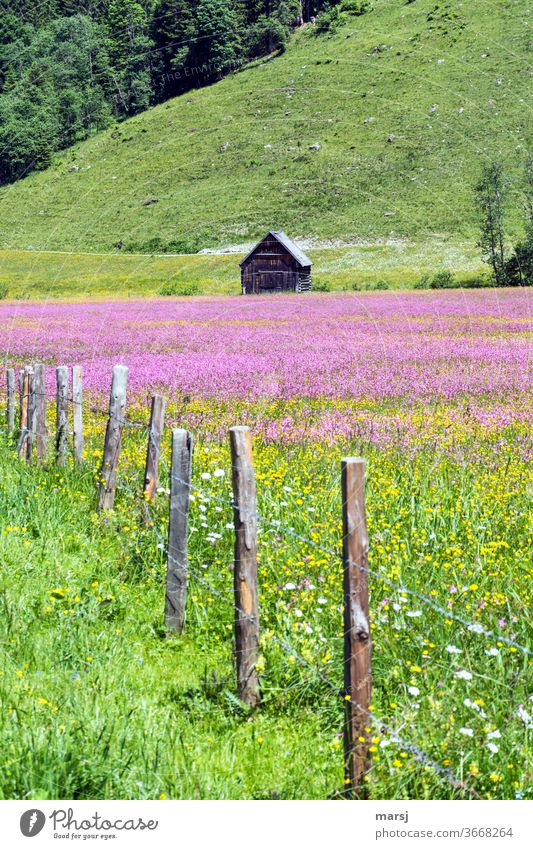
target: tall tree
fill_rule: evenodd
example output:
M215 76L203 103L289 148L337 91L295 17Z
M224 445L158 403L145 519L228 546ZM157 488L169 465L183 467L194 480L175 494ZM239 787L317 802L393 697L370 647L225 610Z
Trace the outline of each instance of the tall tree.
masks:
M231 0L198 0L196 11L197 32L195 41L191 50L191 58L195 67L203 77L205 83L219 78L232 67L238 58L239 36L237 25L238 19L233 7Z
M109 31L108 49L111 60L115 111L124 115L131 115L149 106L152 100L152 54L155 48L154 41L147 35L147 14L142 5L134 0L110 0L107 11L107 23Z
M481 228L479 245L482 250L484 259L491 266L496 284L500 287L506 283L504 231L504 186L502 163L494 161L485 165L480 179L475 187L480 215Z

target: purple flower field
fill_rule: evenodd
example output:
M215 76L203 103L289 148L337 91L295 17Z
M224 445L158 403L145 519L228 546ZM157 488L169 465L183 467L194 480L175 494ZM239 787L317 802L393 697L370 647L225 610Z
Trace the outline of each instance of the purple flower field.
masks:
M108 391L111 366L120 361L130 366L130 395L142 395L158 387L170 394L182 393L201 398L240 400L314 398L354 399L380 403L399 398L425 401L488 397L498 399L525 394L531 385L531 333L533 329L532 294L525 290L485 290L477 291L342 294L329 296L161 300L122 302L0 304L0 348L5 364L42 360L52 364L83 364L87 389L96 394Z

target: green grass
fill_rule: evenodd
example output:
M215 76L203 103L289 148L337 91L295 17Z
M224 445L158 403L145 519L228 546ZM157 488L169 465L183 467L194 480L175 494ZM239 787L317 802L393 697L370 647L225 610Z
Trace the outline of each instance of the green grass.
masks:
M138 487L145 444L131 428L126 434L116 510L103 522L94 511L103 421L87 421L87 466L83 472L50 464L41 469L20 464L5 436L0 447L0 510L3 520L0 541L0 732L2 736L0 798L21 798L327 798L342 793L342 699L324 684L322 675L339 688L342 681L341 562L267 525L260 535L261 708L252 714L236 699L232 660L231 579L232 545L231 510L196 495L191 504L190 576L186 636L167 638L163 629L164 557L155 532L142 524ZM401 729L398 744L379 723L372 731L375 742L368 791L372 798L470 798L415 760L404 743L416 745L483 797L506 798L533 793L527 777L528 732L517 716L517 704L527 704L527 658L511 647L468 631L381 581L371 580L374 711L391 728ZM489 458L491 440L498 440L501 465L464 464L429 449L405 463L399 455L355 444L344 448L363 452L368 460L368 504L372 567L445 605L450 583L465 585L452 600L454 613L469 619L479 616L478 600L485 599L482 623L498 630L497 617L516 615L515 640L527 644L529 538L527 508L529 471L514 449L519 437L511 427L503 433L484 437ZM339 544L340 503L337 448L313 445L297 449L255 444L260 513L330 547ZM215 497L230 498L227 446L198 439L193 479ZM167 504L162 492L153 510L157 530L164 538ZM307 665L275 643L272 634L290 642ZM488 731L499 731L496 755L487 748ZM202 480L200 473L225 468L225 476ZM471 670L471 681L457 679L453 667ZM460 648L460 658L447 652L450 643ZM477 709L465 706L465 697L476 700ZM461 734L461 726L471 727L472 737ZM198 573L213 589L195 579Z
M375 0L373 12L355 19L332 36L316 37L310 25L297 34L284 56L257 64L214 85L164 103L57 156L51 168L0 190L1 217L0 244L7 248L113 252L120 241L126 251L146 253L193 253L202 248L252 241L272 227L285 229L290 235L337 243L405 237L416 243L451 237L457 243L474 243L477 231L472 188L483 162L501 154L512 182L509 230L517 234L520 202L517 180L527 146L528 77L523 65L528 51L525 0L466 0L461 5L425 0ZM308 149L318 140L321 150Z
M45 299L50 298L118 298L156 296L169 287L175 294L224 295L240 293L240 254L172 256L132 255L103 255L56 253L33 251L3 250L0 254L0 285L5 283L9 298ZM475 248L470 244L437 239L422 243L400 240L391 244L314 249L309 252L313 261L315 285L325 284L332 290L350 290L354 285L362 289L371 288L384 279L391 288L409 288L424 274L433 274L436 270L451 269L458 284L487 274L486 268L481 265Z

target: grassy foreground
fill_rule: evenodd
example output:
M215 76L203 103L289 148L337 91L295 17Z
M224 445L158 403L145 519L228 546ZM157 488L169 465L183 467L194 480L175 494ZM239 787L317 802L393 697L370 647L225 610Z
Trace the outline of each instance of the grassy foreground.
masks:
M276 522L328 547L338 547L340 530L339 449L322 445L296 447L256 444L256 462L261 516L260 575L262 707L252 716L236 699L232 669L231 578L232 549L231 508L210 498L230 499L229 459L226 445L200 438L195 455L194 481L207 495L196 493L191 506L190 551L191 570L186 637L166 639L163 628L164 555L160 541L166 534L165 476L155 509L155 528L143 527L138 490L145 444L131 428L126 434L117 508L104 523L94 513L96 476L102 441L102 419L87 422L87 464L84 470L27 467L15 460L13 446L3 436L0 448L0 511L3 521L0 552L0 732L2 739L1 798L325 798L342 793L342 701L323 680L342 687L342 574L339 561L298 540ZM466 629L386 582L400 581L458 615L527 643L531 538L526 513L532 472L515 447L525 438L524 426L511 425L498 433L471 434L438 417L426 427L435 435L445 422L442 450L416 452L409 458L356 443L342 448L362 452L368 459L368 504L372 568L384 576L371 582L375 722L369 722L373 761L367 789L372 798L513 798L533 795L528 779L527 658L516 648ZM459 789L416 759L412 744L471 789ZM486 458L473 464L452 459L449 449L474 445ZM292 651L281 648L276 638L287 641Z
M240 293L240 270L238 264L244 254L169 256L109 254L63 253L32 251L0 250L0 284L6 285L9 298L40 300L51 298L83 299L90 298L121 298L158 295L163 290L173 291L177 294L223 295ZM391 289L409 288L424 274L432 274L443 269L451 271L459 284L486 274L486 268L481 265L478 251L473 243L433 238L421 243L402 240L381 244L317 249L309 251L314 264L313 270L315 285L325 284L332 290L349 290L355 285L362 289L371 288L383 280Z
M50 168L0 190L1 247L111 252L119 242L127 252L194 253L200 249L253 241L269 229L284 229L292 236L339 242L393 238L422 239L449 233L459 241L477 237L477 225L472 188L483 163L502 156L512 185L508 225L511 236L519 232L521 171L530 137L527 108L529 78L524 71L528 48L526 0L466 0L461 5L424 0L373 0L373 11L347 23L331 36L316 36L312 26L303 27L283 56L256 64L217 83L161 104L56 156Z

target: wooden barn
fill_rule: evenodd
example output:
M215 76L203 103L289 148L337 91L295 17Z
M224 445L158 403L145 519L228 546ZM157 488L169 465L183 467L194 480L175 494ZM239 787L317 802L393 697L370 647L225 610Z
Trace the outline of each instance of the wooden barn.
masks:
M303 292L311 290L311 261L289 238L283 231L278 232L270 231L253 249L240 264L241 270L242 294L256 294L288 291Z

